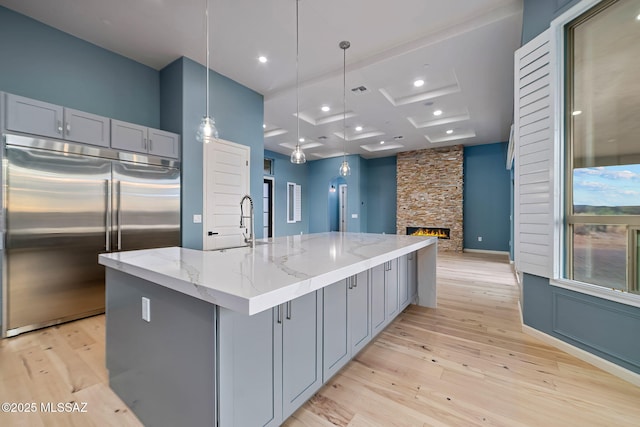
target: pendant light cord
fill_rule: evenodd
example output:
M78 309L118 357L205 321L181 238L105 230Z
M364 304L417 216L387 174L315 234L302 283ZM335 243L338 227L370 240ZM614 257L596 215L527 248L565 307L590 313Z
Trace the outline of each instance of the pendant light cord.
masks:
M300 124L299 119L299 10L299 0L295 0L296 2L296 116L297 132L296 147L296 151L299 151L299 144L300 140L299 125Z
M348 46L344 47L340 46L343 48L343 162L346 161L346 142L347 138L346 131L346 50Z
M209 61L210 57L209 42L209 0L206 0L205 14L206 20L206 63L207 67L206 72L206 117L209 118Z

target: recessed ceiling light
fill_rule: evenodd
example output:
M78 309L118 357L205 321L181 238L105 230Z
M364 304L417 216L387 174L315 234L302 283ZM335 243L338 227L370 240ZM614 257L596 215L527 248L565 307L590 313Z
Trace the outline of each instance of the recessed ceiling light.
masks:
M449 129L450 130L446 130L446 134L452 134L453 132L453 130Z
M356 126L355 129L358 133L359 132L363 130L362 126Z
M636 20L639 21L640 21L640 15L639 13L636 17Z
M263 129L266 129L266 124L263 124Z
M443 111L442 113L442 110L435 110L433 113L434 116L438 116L442 115Z
M576 110L572 112L572 115L575 116L582 114L582 111L580 110Z
M330 111L330 107L325 105L326 106L322 106L321 109L323 112L327 112Z
M384 144L386 142L384 141L380 141L380 144Z
M259 62L264 63L266 63L268 61L267 57L263 56L259 56L261 57L258 57Z
M300 139L299 137L299 142L303 143L304 141L305 143L305 138L301 137Z
M422 87L424 84L425 83L424 80L420 79L418 79L414 81L413 84L415 87Z

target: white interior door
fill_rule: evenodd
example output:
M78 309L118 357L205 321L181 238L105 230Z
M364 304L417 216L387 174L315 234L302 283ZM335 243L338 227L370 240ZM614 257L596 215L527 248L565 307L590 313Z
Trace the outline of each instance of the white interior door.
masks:
M342 183L339 187L339 232L346 232L347 230L347 185Z
M240 228L240 202L243 196L250 193L250 147L223 140L218 140L204 145L203 186L203 230L203 250L219 249L244 245L244 239L242 233L248 231L244 228ZM250 223L246 220L245 225L249 227Z

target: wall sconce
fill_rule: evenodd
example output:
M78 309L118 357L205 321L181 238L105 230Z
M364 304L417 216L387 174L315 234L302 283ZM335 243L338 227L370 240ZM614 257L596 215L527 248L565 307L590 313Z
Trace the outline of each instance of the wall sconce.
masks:
M329 191L333 193L336 192L336 189L334 185L331 185L330 189Z

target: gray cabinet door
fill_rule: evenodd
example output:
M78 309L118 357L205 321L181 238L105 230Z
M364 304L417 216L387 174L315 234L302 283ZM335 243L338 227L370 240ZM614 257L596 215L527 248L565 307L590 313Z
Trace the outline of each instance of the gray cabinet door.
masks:
M407 266L407 279L409 292L409 296L410 302L416 303L417 293L418 293L417 272L417 252L413 252L407 255L408 259Z
M287 418L300 406L313 395L322 384L321 346L322 342L321 331L322 319L321 292L316 291L297 298L283 305L282 336L282 365L283 419Z
M111 147L115 149L137 152L142 153L147 153L147 134L148 128L143 126L111 119Z
M371 324L372 336L377 335L384 327L386 318L386 305L385 282L385 267L386 263L372 268L370 271L371 303Z
M351 277L323 288L323 381L326 381L334 375L342 366L348 362L350 358L349 307L348 301L350 296L352 279Z
M72 141L94 145L105 147L109 147L110 143L110 119L105 117L72 109L64 108L64 122L65 120L64 131L65 139Z
M364 271L355 276L355 280L349 292L348 304L349 322L349 328L351 339L351 355L352 357L362 349L371 339L371 328L369 304L370 296L369 275L369 271Z
M389 321L397 314L398 310L398 259L395 259L388 262L385 274L385 284L387 299L387 318Z
M219 307L218 312L218 367L219 401L218 416L220 426L279 426L282 419L282 403L281 399L282 381L282 345L281 325L277 323L277 309L267 310L252 316L249 316Z
M179 145L180 137L176 134L164 131L150 128L148 131L148 153L158 156L172 158L179 158Z
M407 280L408 266L408 255L404 255L398 258L398 275L399 297L399 301L400 311L404 310L409 303L409 284Z
M7 104L6 127L8 130L56 138L63 138L63 107L56 105L11 94L6 94L6 101Z

